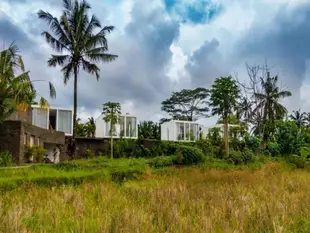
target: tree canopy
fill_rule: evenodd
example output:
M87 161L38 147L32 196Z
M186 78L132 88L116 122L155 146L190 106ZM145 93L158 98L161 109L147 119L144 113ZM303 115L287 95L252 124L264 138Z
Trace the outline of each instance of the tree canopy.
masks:
M177 120L182 120L195 121L202 117L207 117L207 112L208 114L209 109L207 105L207 99L209 95L209 91L205 88L200 87L195 89L184 89L179 92L173 92L171 97L161 103L161 110L169 114L170 119Z

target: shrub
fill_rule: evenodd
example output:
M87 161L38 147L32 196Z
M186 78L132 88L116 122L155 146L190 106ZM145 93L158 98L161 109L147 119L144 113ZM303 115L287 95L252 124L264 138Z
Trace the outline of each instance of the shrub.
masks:
M201 149L194 147L184 145L180 145L179 147L178 145L177 152L176 150L177 155L181 155L182 157L181 163L184 165L190 165L197 164L203 162L204 158L204 155Z
M275 157L276 156L280 156L281 147L280 146L278 143L274 143L270 142L270 144L269 142L266 149L266 153L270 154L270 155Z
M233 151L235 150L230 151L230 156L228 160L231 163L235 165L237 165L246 164L254 161L254 155L252 151L248 149L247 148L244 152L238 151Z
M152 167L158 168L171 166L176 163L176 156L158 156L160 157L156 157L151 159L146 163Z
M310 158L310 148L308 147L301 147L300 150L300 155L301 157L306 159L309 158Z
M0 166L3 166L4 167L12 165L13 161L12 155L8 152L0 152Z
M286 159L287 161L288 162L295 165L298 168L305 168L306 164L306 159L300 156L295 155L291 155L293 156L290 156Z
M45 150L43 147L36 145L34 147L33 145L34 155L34 160L37 164L38 163L42 162L44 158Z
M86 149L84 153L84 156L83 157L88 159L93 158L95 157L95 153L90 149Z
M237 151L231 150L230 152L228 161L233 164L235 165L239 165L243 163L244 162L243 153L239 151Z
M37 162L37 163L42 162L44 158L45 150L43 147L36 145L32 146L26 145L24 155L27 161L30 162L30 161Z

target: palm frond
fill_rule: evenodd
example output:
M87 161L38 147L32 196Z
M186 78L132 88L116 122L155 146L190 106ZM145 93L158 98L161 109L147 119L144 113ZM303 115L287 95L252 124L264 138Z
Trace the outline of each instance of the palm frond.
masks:
M100 78L100 73L99 75L100 70L96 64L92 63L90 63L90 62L83 59L82 62L83 70L84 70L89 73L92 74L94 74L96 76L97 80Z
M69 55L52 55L52 56L48 61L48 66L52 67L56 67L58 65L63 66L66 61L68 61L69 57Z

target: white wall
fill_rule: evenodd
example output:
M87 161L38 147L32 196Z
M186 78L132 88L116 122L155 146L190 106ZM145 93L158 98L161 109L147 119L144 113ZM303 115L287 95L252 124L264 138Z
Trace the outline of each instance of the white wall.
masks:
M102 116L100 116L95 122L96 127L95 136L95 137L99 138L103 138L105 133L105 122L102 118L104 117Z

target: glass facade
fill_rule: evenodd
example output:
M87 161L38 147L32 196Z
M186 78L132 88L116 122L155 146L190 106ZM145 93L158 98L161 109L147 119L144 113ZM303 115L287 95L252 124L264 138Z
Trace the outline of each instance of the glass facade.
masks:
M135 131L137 130L136 127L136 117L126 117L126 137L136 137L137 132Z
M32 111L32 124L39 127L47 129L48 127L48 111L49 110L45 109L34 108Z
M198 139L199 137L199 127L198 123L190 122L176 122L177 136L176 140L187 141L194 141Z
M58 121L57 130L63 132L67 134L72 134L72 111L66 110L58 110Z

